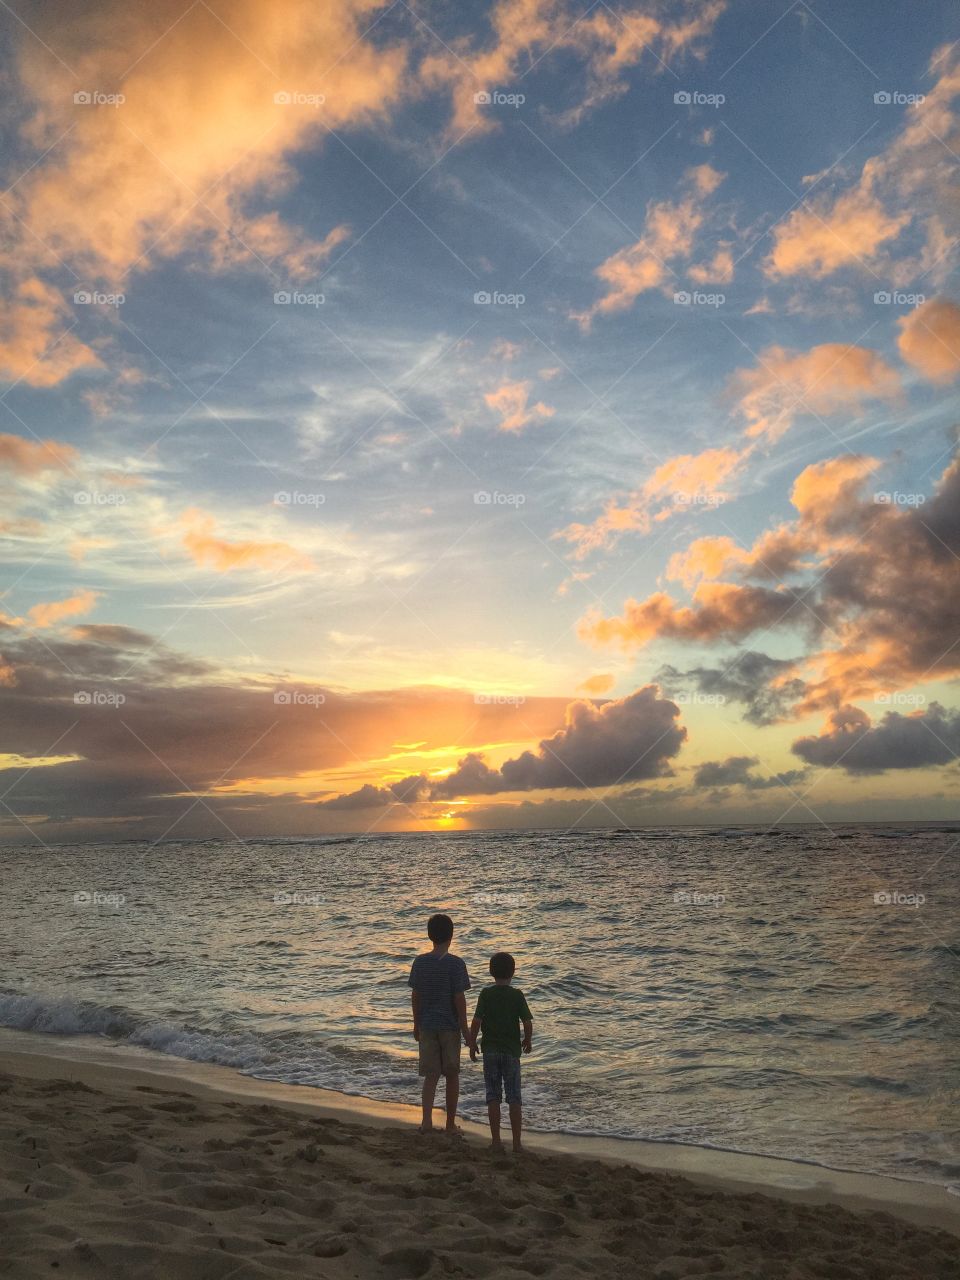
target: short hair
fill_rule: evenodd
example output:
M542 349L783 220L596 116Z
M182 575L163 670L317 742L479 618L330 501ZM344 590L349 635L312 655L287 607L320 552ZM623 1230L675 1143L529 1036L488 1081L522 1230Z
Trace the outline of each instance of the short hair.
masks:
M448 942L453 938L454 928L452 919L446 914L438 913L430 917L427 926L427 936L434 944Z
M514 976L516 966L514 958L507 952L497 952L490 958L489 969L491 976L495 979L508 979Z

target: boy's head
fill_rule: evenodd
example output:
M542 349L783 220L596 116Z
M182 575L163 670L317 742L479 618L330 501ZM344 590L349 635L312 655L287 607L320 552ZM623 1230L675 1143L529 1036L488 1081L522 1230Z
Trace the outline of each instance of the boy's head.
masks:
M508 952L497 952L491 958L489 964L489 972L494 979L501 981L505 980L509 981L514 975L516 967L515 960Z
M438 913L430 917L427 926L428 939L435 945L449 944L453 937L454 927L452 920L448 915Z

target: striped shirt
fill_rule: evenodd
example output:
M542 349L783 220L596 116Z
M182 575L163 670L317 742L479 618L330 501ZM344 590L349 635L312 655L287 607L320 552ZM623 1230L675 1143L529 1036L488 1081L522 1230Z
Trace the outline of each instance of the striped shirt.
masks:
M420 998L419 1015L420 1028L425 1031L458 1030L460 1024L453 1002L454 996L467 990L471 986L465 962L459 957L451 954L437 955L432 952L418 956L414 961L407 984L418 993Z

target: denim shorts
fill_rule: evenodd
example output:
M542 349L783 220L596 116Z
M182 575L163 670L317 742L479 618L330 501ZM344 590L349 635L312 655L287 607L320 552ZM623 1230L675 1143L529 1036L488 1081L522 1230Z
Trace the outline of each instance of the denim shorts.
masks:
M483 1053L483 1071L487 1103L500 1102L503 1095L508 1105L521 1104L521 1064L519 1059L508 1053L492 1051Z

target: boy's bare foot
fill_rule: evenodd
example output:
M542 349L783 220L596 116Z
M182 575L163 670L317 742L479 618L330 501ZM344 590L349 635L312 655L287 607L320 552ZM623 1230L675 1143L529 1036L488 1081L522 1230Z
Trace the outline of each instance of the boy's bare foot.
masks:
M457 1125L448 1123L444 1129L444 1133L449 1136L462 1136L462 1129Z
M418 1127L417 1132L421 1134L427 1134L435 1132L434 1126L431 1124L427 1125L427 1124L422 1123Z
M515 1140L512 1145L512 1149L515 1154L522 1154L525 1150L523 1147L521 1141Z
M493 1154L498 1155L506 1154L502 1142L499 1140L494 1140L491 1144L491 1150Z

